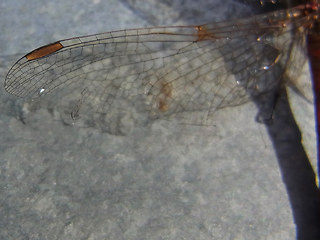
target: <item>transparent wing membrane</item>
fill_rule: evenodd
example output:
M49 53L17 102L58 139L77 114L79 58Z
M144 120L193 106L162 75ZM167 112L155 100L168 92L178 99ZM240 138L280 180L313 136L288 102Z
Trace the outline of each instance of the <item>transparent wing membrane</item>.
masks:
M51 95L52 104L73 121L80 119L90 125L98 125L107 131L116 132L123 121L144 122L154 119L174 119L181 123L206 124L217 110L227 107L243 104L253 97L270 90L277 86L285 73L285 67L290 60L291 49L295 42L302 42L307 28L312 24L313 12L303 6L295 8L235 21L208 24L197 26L163 27L138 29L111 32L64 40L36 49L16 62L7 75L4 87L8 92L17 96L32 99Z

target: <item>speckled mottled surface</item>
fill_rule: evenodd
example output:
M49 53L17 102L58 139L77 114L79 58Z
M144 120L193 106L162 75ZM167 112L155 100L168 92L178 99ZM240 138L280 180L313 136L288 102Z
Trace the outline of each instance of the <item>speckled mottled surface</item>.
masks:
M255 122L257 110L253 103L226 109L217 113L214 126L187 126L159 120L133 130L128 136L115 136L89 128L79 128L66 125L56 119L45 108L26 113L23 109L23 101L10 96L1 87L0 120L0 239L7 239L253 239L311 239L315 236L312 173L300 144L299 133L287 113L288 108L282 99L279 108L285 106L275 114L275 123L271 128ZM0 3L0 27L2 31L0 38L0 76L2 84L6 73L15 60L34 48L64 38L126 28L145 26L156 23L177 24L190 23L190 13L204 21L213 14L203 8L204 15L192 6L184 11L184 7L150 1L151 6L139 3L135 6L129 4L135 1L68 1L19 1L13 0ZM215 11L215 19L228 18L223 13L229 13L238 7L230 8L217 0L210 11ZM19 118L23 112L24 119Z

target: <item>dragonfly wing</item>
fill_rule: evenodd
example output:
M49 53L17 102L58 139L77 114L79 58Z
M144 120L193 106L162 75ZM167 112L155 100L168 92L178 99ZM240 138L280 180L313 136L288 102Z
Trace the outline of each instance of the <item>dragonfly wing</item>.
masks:
M152 119L176 119L179 123L204 124L216 110L245 103L253 96L257 95L274 87L282 74L279 58L285 58L278 46L268 39L279 33L271 28L262 28L263 22L258 30L252 30L258 23L255 18L240 21L214 24L192 27L169 27L126 30L64 40L35 50L19 60L11 69L7 75L5 87L8 92L21 97L35 98L55 92L51 97L55 99L55 105L74 119L80 118L91 125L103 125L110 131L117 128L122 119L129 119L134 121L148 121ZM201 115L194 115L197 111ZM283 36L285 31L281 29Z

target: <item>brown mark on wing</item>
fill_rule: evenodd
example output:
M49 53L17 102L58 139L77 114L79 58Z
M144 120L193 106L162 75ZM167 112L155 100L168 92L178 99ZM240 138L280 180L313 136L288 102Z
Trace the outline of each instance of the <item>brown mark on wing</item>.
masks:
M172 97L172 85L173 84L164 82L165 83L161 83L160 92L158 98L159 99L158 104L158 109L162 112L166 112L169 108L169 102Z
M63 48L63 46L60 42L56 42L39 48L34 50L25 56L29 61L43 57L55 52Z
M197 31L197 40L195 41L211 40L214 38L212 33L209 33L206 28L205 26L196 26L195 28Z

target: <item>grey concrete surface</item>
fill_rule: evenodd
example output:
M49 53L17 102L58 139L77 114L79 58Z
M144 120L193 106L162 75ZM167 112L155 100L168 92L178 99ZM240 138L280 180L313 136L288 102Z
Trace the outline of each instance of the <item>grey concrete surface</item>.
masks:
M270 127L255 122L257 110L255 103L251 103L218 111L215 117L213 126L178 125L174 122L158 120L136 129L125 136L116 136L91 128L80 128L64 124L44 107L29 112L28 103L7 94L1 87L0 95L0 239L209 239L229 239L258 240L317 239L314 208L314 189L312 171L301 148L299 132L290 117L284 96L280 99L275 116L275 124ZM25 1L11 0L0 2L0 78L2 83L10 66L20 57L36 47L64 38L133 27L168 24L189 24L193 21L222 20L235 15L241 4L231 5L225 1L213 1L207 6L207 1L187 1L184 5L158 1L148 1L149 6L141 1L91 0ZM238 15L248 14L244 6Z

